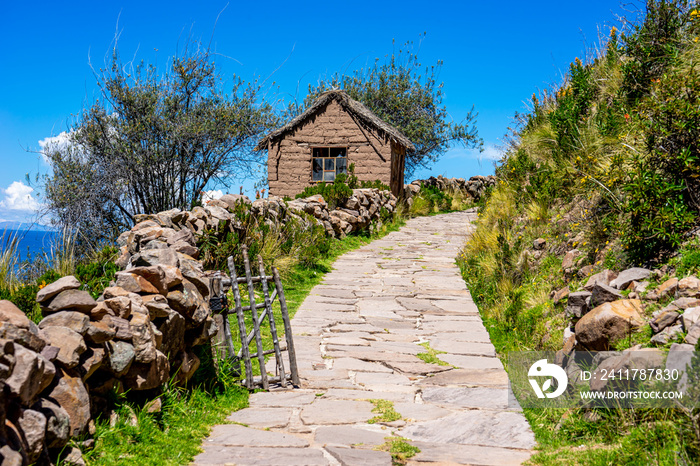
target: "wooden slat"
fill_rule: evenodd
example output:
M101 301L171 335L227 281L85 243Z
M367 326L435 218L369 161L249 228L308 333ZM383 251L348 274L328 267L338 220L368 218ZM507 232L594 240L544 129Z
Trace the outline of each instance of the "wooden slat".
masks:
M248 344L244 344L247 334L243 312L241 305L241 296L237 285L232 287L240 334L241 340L241 353L244 363L246 378L245 386L249 389L253 389L252 380L253 376L252 371L252 366L249 353ZM229 272L233 281L237 283L236 278L235 265L232 255L228 259Z
M284 362L282 358L278 336L270 299L267 281L265 278L265 271L262 256L258 255L259 272L262 279L262 285L264 300L271 332L277 365L279 375L285 375ZM283 376L281 380L281 385L286 388L286 380Z
M262 341L260 331L257 309L255 302L255 293L252 279L252 275L248 253L247 247L244 245L242 248L246 278L248 283L248 292L249 296L251 313L253 321L257 352L257 356L260 368L263 389L267 390L269 387L267 375L265 368L265 363L264 359Z
M288 310L281 281L277 270L273 265L272 270L276 288L278 292L280 305L285 331L285 335L287 343L287 350L290 364L291 380L293 384L298 387L300 386L300 382L296 359L296 355L294 346L291 326L288 313Z

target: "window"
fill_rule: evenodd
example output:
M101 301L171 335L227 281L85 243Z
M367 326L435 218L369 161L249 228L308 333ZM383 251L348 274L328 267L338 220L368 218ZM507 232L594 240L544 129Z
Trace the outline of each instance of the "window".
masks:
M328 182L334 181L337 174L347 173L347 148L325 147L317 147L312 149L312 181L317 182L323 181Z

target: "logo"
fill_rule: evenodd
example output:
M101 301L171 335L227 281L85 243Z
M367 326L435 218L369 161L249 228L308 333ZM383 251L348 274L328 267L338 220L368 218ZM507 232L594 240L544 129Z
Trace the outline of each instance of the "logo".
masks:
M540 386L536 380L528 379L538 398L555 398L563 394L566 389L568 382L568 378L566 372L560 367L554 364L549 364L547 359L542 359L535 362L530 368L528 372L528 377L550 377ZM552 380L555 379L557 384L556 389L551 393L546 392L552 388Z

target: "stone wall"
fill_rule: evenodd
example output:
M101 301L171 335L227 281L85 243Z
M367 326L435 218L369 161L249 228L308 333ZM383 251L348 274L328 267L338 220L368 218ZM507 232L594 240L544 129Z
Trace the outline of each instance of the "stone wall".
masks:
M243 232L240 213L254 215L258 221L267 223L297 221L300 228L311 228L314 223L323 226L328 235L339 237L364 229L392 215L400 201L389 192L376 189L355 189L351 197L331 211L321 195L287 202L276 196L251 202L246 196L227 195L189 211L172 210L152 215L137 215L136 225L117 239L121 254L117 262L123 270L96 300L72 276L64 277L40 290L36 298L44 318L37 326L9 301L0 302L0 464L50 464L61 451L66 464L83 464L80 449L66 446L71 438L94 433L94 417L109 415L106 394L111 390L141 392L148 398L155 398L164 383L171 379L178 384L185 384L201 364L192 348L209 341L217 330L209 305L209 275L199 260L198 238L207 230L218 231L222 236L231 231ZM404 186L404 196L409 203L422 184L460 190L476 199L492 181L477 176L468 181L438 177ZM89 439L81 446L90 448Z
M348 166L355 162L355 174L361 182L378 180L387 185L391 186L391 170L392 150L390 141L377 135L375 131L360 126L335 100L331 100L325 108L293 131L271 146L268 151L268 175L270 195L293 197L312 184L312 147L335 146L344 146L348 148L347 157Z
M410 184L404 185L403 196L409 206L412 202L412 198L420 192L421 186L427 186L436 188L447 193L453 192L459 192L466 198L470 198L477 202L484 194L487 188L495 185L496 181L496 177L491 175L486 177L482 176L474 176L467 180L460 178L446 178L440 175L437 177L431 177L427 179L414 181Z

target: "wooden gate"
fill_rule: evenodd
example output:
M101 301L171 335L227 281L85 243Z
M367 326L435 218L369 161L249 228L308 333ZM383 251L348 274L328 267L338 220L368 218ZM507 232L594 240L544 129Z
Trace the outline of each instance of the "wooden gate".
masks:
M215 349L221 358L229 358L240 376L240 363L244 365L245 377L242 382L248 389L259 387L266 389L275 382L284 388L289 381L296 387L300 385L291 327L284 292L278 272L275 266L271 267L272 276L266 274L262 258L258 256L258 275L253 276L247 248L243 245L242 252L246 277L237 277L233 256L228 257L229 278L219 273L211 277L212 296L210 303L219 331L215 338ZM280 344L273 308L276 299L279 306L279 314L284 325L285 347ZM230 313L235 313L238 329L239 351L235 351L234 339L230 328L229 317ZM261 330L268 323L273 349L264 350ZM269 377L265 368L265 356L275 356L276 368L275 375ZM248 305L243 306L239 284L247 283ZM228 289L232 291L234 308L230 311L227 296ZM260 370L260 376L253 376L253 360L257 360ZM286 371L285 362L282 355L284 351L288 352L289 372ZM250 345L255 340L255 349L251 355ZM259 285L258 294L261 298L256 300L256 285ZM274 284L274 288L270 294L270 283ZM251 328L246 324L246 320L252 323Z

